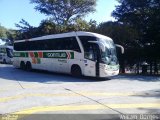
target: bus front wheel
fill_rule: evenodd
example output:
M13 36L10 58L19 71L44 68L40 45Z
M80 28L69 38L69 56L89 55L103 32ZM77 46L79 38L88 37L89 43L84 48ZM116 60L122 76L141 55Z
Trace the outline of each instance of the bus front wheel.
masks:
M77 65L73 65L71 68L71 74L74 76L82 76L81 68Z

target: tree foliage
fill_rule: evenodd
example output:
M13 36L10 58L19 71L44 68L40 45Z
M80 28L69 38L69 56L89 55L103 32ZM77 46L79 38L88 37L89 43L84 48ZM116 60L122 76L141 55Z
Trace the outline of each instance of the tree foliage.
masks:
M160 59L160 55L158 51L159 51L160 45L160 4L160 0L118 0L119 4L113 12L112 15L114 17L120 22L128 25L135 29L138 33L138 42L141 43L141 47L142 48L130 50L133 52L134 51L138 51L139 61L146 61L151 64L150 65L151 72L149 73L152 73L152 68L153 62L156 63L157 59ZM126 55L129 56L129 54Z
M46 35L58 33L56 24L50 20L42 20L39 26L38 28L37 26L37 32L38 36Z
M100 24L97 29L97 32L104 35L111 37L115 42L116 43L121 45L125 47L125 49L129 48L138 47L139 45L138 40L137 42L138 36L137 31L128 25L125 25L117 22L113 22L109 21L110 22L105 22Z
M0 38L7 38L7 33L6 35L7 29L6 28L0 25Z
M31 26L26 20L22 19L21 20L19 23L20 24L15 24L16 27L20 29L16 32L17 34L17 38L15 39L27 39L33 37L35 37L36 27Z
M35 9L48 16L49 16L49 19L47 20L42 20L39 26L38 27L34 27L29 24L28 22L23 19L15 26L19 28L19 31L17 31L17 38L15 39L26 39L40 36L58 33L65 32L67 32L81 30L87 31L92 30L92 31L96 29L96 22L94 21L90 21L89 23L84 20L83 19L84 16L90 13L95 11L96 1L98 0L30 0L32 4L36 4Z
M160 1L158 0L119 0L117 1L121 4L117 6L115 11L113 11L112 15L120 22L131 25L132 27L136 28L140 35L140 40L143 44L148 43L160 43L160 13Z
M46 15L51 17L53 21L54 22L59 25L67 25L72 23L76 21L77 19L82 17L83 16L87 15L87 14L95 11L96 0L31 0L31 3L35 3L36 4L35 9L41 12L42 13L46 14Z
M27 39L35 37L39 37L40 36L54 34L67 32L76 31L95 31L97 26L97 25L96 21L91 20L88 22L84 20L79 18L79 19L76 20L74 24L70 24L69 26L63 25L58 25L51 20L50 19L48 20L42 20L39 26L38 27L34 27L32 26L26 21L22 19L19 23L20 24L16 24L16 26L20 29L16 31L16 36L13 37L17 40L22 39ZM12 34L9 35L11 35L10 37L14 35ZM13 33L13 31L11 32Z
M21 32L26 32L31 31L34 27L29 24L26 20L22 19L21 20L19 23L20 24L15 24L16 27L20 29Z

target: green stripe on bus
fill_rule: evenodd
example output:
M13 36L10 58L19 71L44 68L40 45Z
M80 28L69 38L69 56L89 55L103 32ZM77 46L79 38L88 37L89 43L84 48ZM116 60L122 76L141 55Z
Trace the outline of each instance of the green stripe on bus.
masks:
M67 59L69 57L69 59L74 59L74 52L69 52L69 55L65 52L43 52L43 58L54 58ZM29 52L14 52L14 57L29 57ZM38 53L39 52L34 52L34 56L35 58L39 58Z
M74 59L74 52L70 52L71 56L71 59Z
M28 53L26 52L14 52L14 57L28 57Z
M40 57L38 55L38 52L34 52L34 57L36 58Z

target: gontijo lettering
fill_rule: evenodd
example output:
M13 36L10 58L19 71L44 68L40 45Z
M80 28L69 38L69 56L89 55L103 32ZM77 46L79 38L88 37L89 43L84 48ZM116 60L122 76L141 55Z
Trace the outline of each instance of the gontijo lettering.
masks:
M53 58L66 58L66 56L67 58L66 53L47 53L47 56Z

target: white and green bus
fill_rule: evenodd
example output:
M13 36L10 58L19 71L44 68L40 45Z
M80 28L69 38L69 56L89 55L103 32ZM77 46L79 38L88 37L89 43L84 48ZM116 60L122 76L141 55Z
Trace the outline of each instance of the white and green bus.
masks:
M103 77L107 77L117 75L119 72L119 66L116 53L116 48L114 43L112 39L106 36L105 36L98 34L89 32L77 31L79 32L74 32L59 34L49 35L30 39L24 40L19 40L14 42L14 52L13 65L16 67L27 70L36 69L44 70L62 73L70 74L78 76L84 75L82 76Z
M3 64L12 63L13 53L13 46L4 45L0 45L0 63L5 63Z

